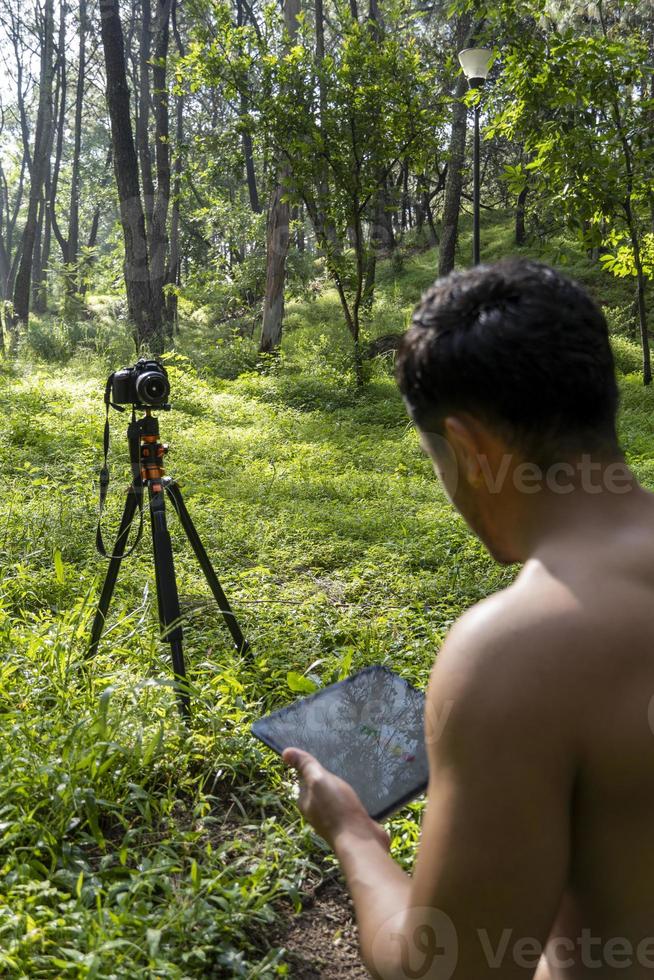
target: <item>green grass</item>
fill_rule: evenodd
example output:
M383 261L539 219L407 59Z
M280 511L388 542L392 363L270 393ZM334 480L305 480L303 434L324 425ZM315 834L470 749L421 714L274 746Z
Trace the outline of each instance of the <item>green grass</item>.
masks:
M271 976L284 972L283 955L264 946L276 898L297 896L305 879L325 873L320 848L301 827L280 764L248 735L252 718L295 697L286 681L288 671L316 674L324 684L367 663L385 662L422 684L444 633L459 610L499 584L503 577L449 510L409 429L392 379L381 369L361 394L324 368L304 377L283 363L235 381L207 382L181 357L171 369L176 410L162 417L164 437L171 443L170 471L180 478L194 518L254 649L253 663L238 662L186 543L171 517L187 631L187 653L196 709L191 732L180 732L165 651L157 642L148 538L121 571L107 639L97 660L85 672L83 654L103 563L94 553L95 477L100 461L102 373L86 359L61 368L20 362L3 370L0 388L0 464L4 478L0 508L0 697L3 780L0 801L2 839L0 972L17 976ZM115 527L126 480L124 418L115 414L112 456L113 481L107 523ZM417 825L405 815L398 820L398 852L409 854Z
M286 682L291 670L328 683L369 663L385 663L422 686L448 627L465 608L510 580L514 570L496 567L445 500L409 426L386 359L373 363L366 389L356 390L336 297L328 290L315 300L289 303L284 356L230 380L221 376L221 354L237 356L201 325L188 323L170 365L175 410L161 417L163 437L170 443L169 472L179 478L191 512L254 651L251 663L237 658L189 548L171 516L194 705L193 726L186 732L178 722L166 653L157 636L149 535L121 571L107 634L96 661L84 667L84 650L105 563L94 552L97 471L100 465L105 371L129 359L129 343L116 327L105 350L106 331L60 353L66 362L56 366L29 355L0 364L0 975L12 977L273 977L288 973L284 949L267 940L281 898L300 904L303 886L327 873L332 861L298 818L288 778L277 760L248 734L253 718L296 697ZM370 336L402 329L420 292L434 278L434 252L407 257L402 272L384 266ZM654 488L652 417L654 393L630 373L624 375L621 432L627 453L644 483ZM106 534L115 529L127 480L125 418L113 412L112 475ZM408 864L412 860L421 810L417 802L392 821L394 854ZM619 337L621 364L629 372L637 365L637 347ZM496 250L507 249L507 223L487 230ZM247 367L252 350L236 351Z

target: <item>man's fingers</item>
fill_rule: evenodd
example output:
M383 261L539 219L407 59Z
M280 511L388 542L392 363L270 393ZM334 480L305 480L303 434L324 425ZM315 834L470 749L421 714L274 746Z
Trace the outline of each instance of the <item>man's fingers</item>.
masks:
M293 747L288 747L283 751L282 756L283 761L288 765L299 770L300 770L307 761L313 759L313 756L301 749Z
M319 762L309 753L298 748L288 747L282 754L282 758L285 763L298 771L300 775L303 779L316 778L322 774L323 768Z

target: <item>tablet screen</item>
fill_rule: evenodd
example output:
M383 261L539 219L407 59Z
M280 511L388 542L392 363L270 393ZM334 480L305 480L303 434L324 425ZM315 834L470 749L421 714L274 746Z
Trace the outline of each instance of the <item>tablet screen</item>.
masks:
M343 681L328 686L317 692L255 722L252 727L252 733L280 754L289 746L301 748L315 756L327 769L344 779L354 788L371 817L381 819L422 793L428 782L428 765L424 741L424 694L386 667L374 666L366 668Z

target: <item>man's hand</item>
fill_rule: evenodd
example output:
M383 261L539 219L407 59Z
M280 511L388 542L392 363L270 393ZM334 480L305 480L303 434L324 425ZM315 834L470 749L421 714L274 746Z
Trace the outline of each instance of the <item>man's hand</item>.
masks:
M328 771L310 754L298 748L286 748L281 756L285 763L298 771L300 784L299 808L304 817L325 840L334 848L338 837L344 832L353 832L358 835L374 838L388 850L389 838L385 831L369 816L356 793L348 783Z

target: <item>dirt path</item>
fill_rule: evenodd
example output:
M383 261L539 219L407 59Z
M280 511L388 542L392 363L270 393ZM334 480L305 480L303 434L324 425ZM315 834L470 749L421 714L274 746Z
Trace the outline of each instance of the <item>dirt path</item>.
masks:
M353 980L370 980L370 975L359 959L357 934L352 904L342 882L338 880L328 879L318 886L312 896L304 899L302 912L298 915L289 910L284 912L285 920L274 940L274 945L286 947L291 977L301 980L334 980L347 977Z

